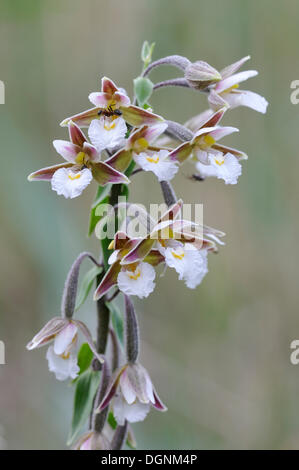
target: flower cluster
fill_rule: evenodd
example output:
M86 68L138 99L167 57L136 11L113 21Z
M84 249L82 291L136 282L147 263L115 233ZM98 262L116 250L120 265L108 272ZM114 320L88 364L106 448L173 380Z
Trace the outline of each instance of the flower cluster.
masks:
M54 140L53 146L65 161L53 166L48 166L30 174L29 181L50 181L52 190L66 198L76 198L93 180L99 185L96 199L91 209L89 233L93 232L100 218L96 210L106 201L116 209L117 226L109 240L101 240L102 255L99 261L85 251L76 259L67 276L61 306L61 317L53 317L26 347L31 350L48 344L47 358L50 371L54 372L58 380L72 379L84 404L75 402L73 422L82 424L82 409L90 412L89 427L73 447L82 450L105 449L121 449L124 443L135 445L132 431L127 424L144 420L151 407L161 411L166 410L147 371L138 361L139 347L139 332L137 318L130 296L144 298L154 291L157 266L174 269L189 289L196 289L208 272L208 254L217 251L225 233L184 217L182 199L177 199L170 183L185 162L194 162L196 170L195 179L202 180L208 177L222 179L227 184L236 184L242 172L241 162L248 158L244 152L222 144L222 139L233 133L238 132L238 128L219 124L231 108L246 106L265 114L268 104L264 98L253 92L239 89L240 83L258 74L255 70L237 72L248 59L249 55L219 71L204 61L191 62L187 58L175 55L151 62L153 46L145 43L142 50L143 72L134 82L135 97L132 101L125 90L106 77L102 78L101 91L90 93L89 100L94 107L63 120L60 126L68 128L69 140ZM121 221L117 196L125 196L127 207L128 185L132 175L140 172L152 172L160 183L167 209L155 220L147 213L137 215L137 221L145 227L144 236L137 236L130 228L130 216ZM163 118L152 111L149 99L154 90L168 86L184 87L206 93L210 108L193 117L183 125ZM80 306L86 298L94 281L96 286L94 297L97 305L98 323L95 340L85 324L73 318L78 302L77 290L81 261L88 256L95 265L82 283ZM148 77L151 70L164 64L171 65L183 71L184 76L153 84ZM115 310L114 300L121 291L124 298L124 328L117 328L112 317ZM78 351L78 332L83 334L87 344ZM72 443L81 428L72 434ZM96 380L97 387L95 395L92 387ZM110 337L111 347L106 347ZM81 128L87 128L86 136ZM121 335L125 330L125 342Z

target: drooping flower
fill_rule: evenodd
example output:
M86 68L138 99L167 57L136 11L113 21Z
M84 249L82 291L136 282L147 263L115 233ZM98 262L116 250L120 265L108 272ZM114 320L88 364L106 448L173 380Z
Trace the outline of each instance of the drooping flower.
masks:
M205 276L208 272L208 253L207 249L202 249L198 250L192 243L186 243L184 244L176 241L172 243L169 243L166 248L162 248L165 258L165 262L167 266L175 269L179 275L179 280L184 280L188 288L194 289L200 284Z
M219 179L223 179L226 184L236 184L238 179L242 172L242 167L238 160L235 156L228 152L225 156L220 152L214 154L212 153L208 154L209 163L208 165L200 163L200 161L196 163L196 168L199 174L202 178L211 177L215 177Z
M67 162L41 169L29 175L29 181L51 181L51 185L53 190L67 198L73 198L79 196L93 178L101 185L103 186L109 183L129 183L128 178L117 170L101 160L100 154L94 146L88 143L86 137L75 123L69 122L68 127L69 129L70 141L58 140L54 140L53 144L56 150Z
M234 132L238 132L237 128L227 126L223 127L217 125L225 112L225 108L220 109L208 117L206 121L202 122L200 127L194 135L191 141L183 143L169 154L169 159L182 163L192 156L195 161L198 162L197 169L203 177L209 176L213 176L224 179L227 184L235 184L239 175L241 174L241 166L238 160L247 159L247 155L245 153L233 148L227 147L218 143L221 138Z
M256 93L246 90L239 90L239 84L249 78L256 76L259 73L255 70L250 70L236 73L245 62L250 59L250 56L246 56L240 60L228 66L221 71L221 80L212 87L208 98L211 108L216 110L219 106L219 98L229 105L229 107L234 108L240 106L245 106L253 109L264 114L267 109L268 103L265 98ZM222 102L220 106L224 106ZM218 97L218 104L217 101L217 95Z
M149 375L145 368L140 363L129 363L117 370L111 380L106 393L98 409L99 412L106 408L112 400L112 407L114 416L119 425L123 425L126 420L132 423L144 420L149 411L151 406L160 411L166 411L167 409L160 399L157 393Z
M154 281L155 277L155 271L153 267L162 262L164 258L158 250L150 250L148 254L139 262L128 263L125 267L121 265L121 261L126 254L131 250L140 242L140 238L131 239L123 232L117 232L112 243L110 244L109 248L115 248L109 259L110 267L101 281L94 294L94 300L98 300L112 288L117 285L120 290L128 295L135 295L141 298L147 297L154 289L155 285Z
M143 219L151 222L151 230L147 237L136 242L127 253L125 251L120 263L121 266L138 266L156 250L160 252L163 260L167 266L175 269L179 273L179 278L184 280L188 288L194 288L198 286L208 271L207 266L207 258L208 252L217 252L215 241L222 244L219 238L224 236L223 232L180 218L181 210L183 204L181 199L167 210L156 223L151 219L150 215Z
M27 349L32 350L54 342L49 347L46 355L50 371L53 372L58 380L65 380L69 378L73 379L77 377L79 370L76 353L79 329L83 333L89 345L96 356L102 363L103 361L101 356L97 354L89 331L85 325L80 321L61 317L54 317L41 329L27 345Z
M143 125L152 125L160 121L163 121L163 118L139 107L130 104L130 99L124 91L124 90L117 88L113 81L106 77L102 77L102 83L101 92L94 92L89 95L89 100L96 106L93 108L65 119L61 122L61 126L67 126L70 121L77 123L81 127L88 127L93 120L105 117L109 120L120 116L129 124L134 127L139 127Z

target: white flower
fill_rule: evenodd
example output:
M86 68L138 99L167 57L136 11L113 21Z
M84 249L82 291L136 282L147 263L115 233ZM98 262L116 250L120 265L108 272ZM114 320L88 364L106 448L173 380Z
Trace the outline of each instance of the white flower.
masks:
M141 298L147 297L154 289L155 285L154 281L155 277L155 271L153 267L149 263L141 262L133 269L128 266L118 274L117 282L119 289L123 292L128 295L135 295Z
M178 243L163 249L164 253L166 265L175 269L179 275L179 279L184 280L188 288L195 289L202 281L202 280L208 271L207 264L207 250L199 250L190 243L182 244Z
M66 354L57 355L54 350L54 346L50 346L47 352L46 357L48 361L49 371L54 372L57 379L62 381L68 378L72 379L76 378L80 369L77 364L77 358L75 354L70 352Z
M51 185L53 190L57 192L58 195L62 195L66 198L74 198L79 196L85 188L89 185L92 180L92 173L87 167L81 170L75 171L69 168L59 168L54 174L51 180Z
M140 363L130 363L117 370L111 380L106 393L98 409L99 412L106 408L112 400L113 413L119 425L123 425L125 420L132 422L143 421L149 411L151 406L160 411L166 411L166 407L162 402L157 393L149 375L145 368Z
M127 127L124 119L121 117L116 118L112 117L106 117L104 116L99 119L100 120L96 119L92 121L89 127L88 133L90 140L99 153L105 149L109 149L112 150L117 146L123 143L127 132Z
M248 56L243 58L235 63L228 66L220 72L222 77L222 78L215 86L212 90L208 98L211 106L213 107L215 100L214 95L214 91L232 108L239 106L246 106L264 114L267 109L268 103L265 98L254 92L239 89L239 83L243 82L252 77L256 76L258 72L254 70L251 70L235 73L251 56Z
M148 171L152 171L157 177L159 181L169 181L174 177L178 170L178 165L168 159L169 152L166 150L161 150L151 154L149 153L142 152L135 156L135 160L143 170Z
M143 421L147 415L150 410L150 403L145 404L138 401L133 402L135 403L130 404L124 399L122 395L118 395L113 400L113 414L116 420L119 425L124 425L125 420L132 423Z
M208 158L209 164L207 165L197 162L196 167L202 177L216 177L224 180L226 184L236 184L238 179L242 172L242 167L238 160L235 156L230 153L225 154L225 155L220 152L215 153L209 153Z

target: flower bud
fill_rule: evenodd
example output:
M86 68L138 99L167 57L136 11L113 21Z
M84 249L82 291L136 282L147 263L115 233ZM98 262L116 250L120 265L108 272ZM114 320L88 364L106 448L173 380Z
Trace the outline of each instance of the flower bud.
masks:
M219 72L214 68L207 63L203 61L197 61L193 63L186 67L185 72L185 77L191 87L200 90L205 90L209 86L221 80L221 76Z

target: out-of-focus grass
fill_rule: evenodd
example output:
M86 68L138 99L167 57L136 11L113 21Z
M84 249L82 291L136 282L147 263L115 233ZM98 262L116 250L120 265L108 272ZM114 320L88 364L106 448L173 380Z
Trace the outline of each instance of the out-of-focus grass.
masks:
M60 161L50 142L55 138L64 138L66 132L57 125L65 117L88 107L87 94L99 86L100 77L105 74L132 92L131 79L138 75L140 47L144 39L156 41L155 57L175 53L186 55L192 60L204 59L219 69L245 55L251 54L250 68L258 68L260 75L243 86L265 95L271 104L265 117L244 108L230 111L223 123L240 127L240 134L227 139L227 144L243 149L249 156L238 185L231 188L216 180L193 184L186 178L193 170L186 165L174 182L176 192L187 202L203 202L205 222L225 230L227 244L217 256L210 257L210 273L196 292L187 290L172 271L158 281L156 290L150 299L137 303L141 322L142 358L170 412L166 414L152 413L146 422L135 425L141 448L298 448L299 420L297 401L299 382L297 369L289 363L289 343L299 335L297 298L298 268L296 235L297 231L298 170L297 145L298 108L290 103L290 81L298 79L297 56L297 22L299 6L290 0L283 2L235 0L219 1L138 0L106 2L93 0L31 1L2 0L0 4L0 47L1 78L6 84L6 104L0 107L1 143L1 183L0 187L1 233L0 337L7 345L7 365L0 368L0 419L9 448L62 448L66 439L71 413L72 390L49 375L43 350L28 354L24 345L50 316L58 313L63 282L71 262L80 250L99 250L97 242L86 238L88 211L95 187L89 188L81 198L71 201L59 197L44 183L28 184L25 177L33 170ZM181 122L206 108L206 97L186 89L158 90L152 101L155 111ZM131 188L131 200L145 203L161 201L158 185L152 175L137 175ZM177 75L175 70L165 68L151 74L154 81ZM91 326L94 321L94 308L90 300L82 311L83 317Z

